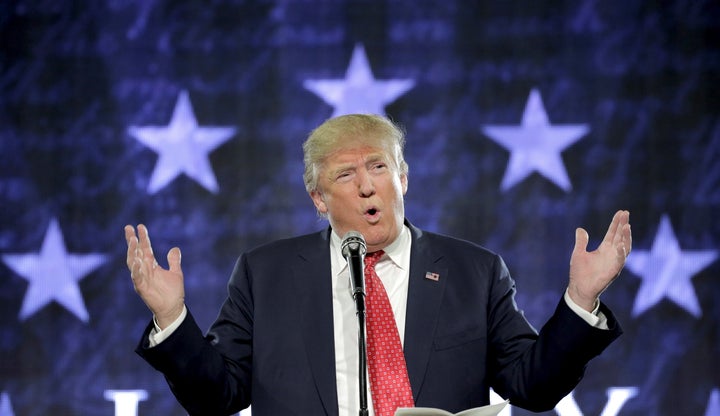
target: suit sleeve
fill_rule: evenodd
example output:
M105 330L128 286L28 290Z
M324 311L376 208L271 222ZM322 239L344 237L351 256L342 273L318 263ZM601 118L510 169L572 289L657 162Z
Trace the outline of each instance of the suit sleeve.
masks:
M515 286L502 259L496 256L489 302L489 322L490 362L493 388L502 396L510 399L512 404L536 412L551 410L561 399L571 392L583 376L588 362L599 354L622 333L616 320L604 303L599 306L608 319L608 330L594 328L572 311L562 298L553 315L536 335L514 302Z
M237 412L250 405L251 389L252 334L253 321L252 316L253 305L245 259L244 255L237 262L228 286L228 296L207 336L203 335L189 310L187 316L175 332L159 345L149 348L148 335L152 327L152 322L147 328L135 351L152 366L163 374L178 402L192 415L226 415Z

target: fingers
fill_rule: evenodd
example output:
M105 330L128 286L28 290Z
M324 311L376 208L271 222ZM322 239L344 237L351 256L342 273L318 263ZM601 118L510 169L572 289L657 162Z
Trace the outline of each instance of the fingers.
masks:
M629 211L625 210L618 210L615 214L604 240L604 243L610 244L615 250L618 261L622 264L630 253L632 246L631 230L629 222Z
M618 210L614 215L606 233L604 240L606 242L615 242L619 241L624 238L626 233L628 229L626 227L629 223L629 211L623 210Z
M153 271L153 269L157 267L157 263L154 257L152 247L150 242L148 230L142 223L137 226L137 235L135 229L130 224L124 227L125 236L128 247L127 252L126 264L131 273L131 277L136 288L144 282L146 278L150 276Z
M626 211L622 211L622 214L619 232L621 236L621 241L623 245L624 251L625 256L629 255L631 251L632 247L631 227L629 222L630 212L625 210Z
M137 243L137 238L136 236L134 227L130 225L126 225L124 228L124 232L126 241L129 246L133 240Z
M126 225L124 229L127 245L126 264L131 274L131 278L135 286L137 286L142 264L142 255L139 249L138 237L137 236L134 227L130 225Z
M138 243L138 239L136 235L134 227L130 225L126 225L124 228L125 239L129 250L132 246L133 252L136 248Z
M613 238L613 242L623 253L625 257L630 253L632 244L631 231L629 221L629 211L621 210L614 215L617 219L617 230Z
M149 235L147 227L143 224L139 224L138 226L139 248L143 257L154 257Z
M619 231L621 227L622 217L623 217L622 212L624 211L617 211L614 215L606 233L603 241L607 243L616 243L619 236Z
M625 243L626 249L626 254L628 254L629 255L632 250L632 236L631 227L629 223L628 223L623 226L623 238Z

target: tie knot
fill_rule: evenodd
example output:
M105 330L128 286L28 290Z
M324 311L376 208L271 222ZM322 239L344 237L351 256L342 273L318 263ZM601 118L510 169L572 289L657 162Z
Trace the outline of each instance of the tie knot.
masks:
M366 268L369 267L374 267L378 262L382 256L383 256L384 252L383 250L379 250L371 253L369 253L365 256L364 261Z

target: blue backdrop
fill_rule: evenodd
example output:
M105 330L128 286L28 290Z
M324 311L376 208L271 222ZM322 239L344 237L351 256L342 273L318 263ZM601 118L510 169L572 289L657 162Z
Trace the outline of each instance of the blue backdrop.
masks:
M147 223L160 261L174 244L182 248L188 302L202 327L210 325L224 296L226 281L239 252L272 240L324 228L302 186L301 145L309 131L331 115L352 112L384 113L406 126L410 176L406 215L417 226L478 242L503 255L519 287L518 304L537 328L546 320L564 290L575 227L584 226L597 246L615 209L630 209L635 248L620 279L602 296L623 323L626 334L590 365L586 379L551 415L720 415L720 105L720 4L716 1L516 1L512 2L424 1L119 1L6 1L0 5L0 415L183 415L162 378L132 352L150 314L134 292L125 264L124 224ZM505 414L526 415L520 408Z

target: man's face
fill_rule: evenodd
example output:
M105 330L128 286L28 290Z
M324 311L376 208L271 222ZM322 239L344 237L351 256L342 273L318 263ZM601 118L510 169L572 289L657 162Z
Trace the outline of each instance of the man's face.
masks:
M318 190L311 193L311 197L318 211L327 215L329 221L334 230L341 238L349 231L353 230L361 233L366 241L368 252L380 250L392 243L399 234L404 218L404 207L403 196L407 190L407 176L399 173L397 165L391 156L385 149L369 146L363 146L338 150L327 157L320 171L318 183Z

